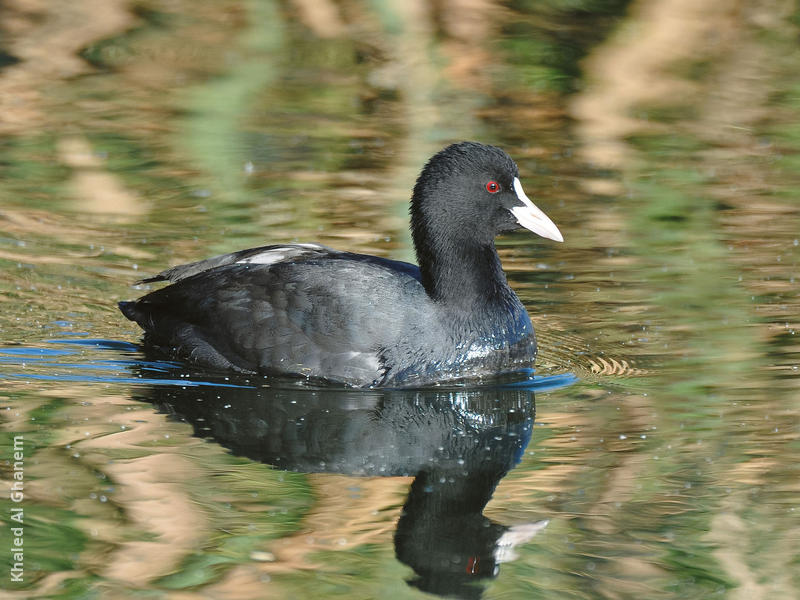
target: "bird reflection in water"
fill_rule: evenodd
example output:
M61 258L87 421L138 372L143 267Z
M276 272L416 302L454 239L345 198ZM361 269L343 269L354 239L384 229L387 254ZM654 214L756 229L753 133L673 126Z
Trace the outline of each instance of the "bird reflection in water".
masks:
M518 463L531 438L535 411L534 393L528 389L500 387L368 391L301 387L290 383L281 387L189 387L154 385L138 398L152 403L159 409L191 423L197 436L212 439L236 454L289 471L387 477L414 476L394 537L396 556L417 574L408 584L430 593L463 598L480 598L484 588L474 582L497 576L500 563L516 558L514 547L529 540L547 524L546 520L509 527L489 520L482 513L500 480Z

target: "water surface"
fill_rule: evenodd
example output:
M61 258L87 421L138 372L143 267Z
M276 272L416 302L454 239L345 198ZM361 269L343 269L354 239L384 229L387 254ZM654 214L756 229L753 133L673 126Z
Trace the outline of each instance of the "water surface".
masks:
M461 598L796 598L800 593L800 285L800 153L797 7L770 1L735 8L674 0L586 2L444 2L433 12L423 2L102 2L83 0L58 8L4 2L0 76L0 447L4 500L0 501L0 548L15 543L13 508L24 508L24 581L11 581L12 555L2 552L0 584L9 598L423 598L428 593ZM138 350L139 330L116 311L116 303L147 291L133 282L168 266L250 246L313 240L338 248L412 261L406 204L417 172L431 153L460 138L500 144L517 160L527 194L557 222L567 241L560 245L519 232L497 240L501 259L537 330L541 351L530 386L358 392L291 382L212 377L173 363L148 361ZM23 472L24 500L10 499L18 471Z

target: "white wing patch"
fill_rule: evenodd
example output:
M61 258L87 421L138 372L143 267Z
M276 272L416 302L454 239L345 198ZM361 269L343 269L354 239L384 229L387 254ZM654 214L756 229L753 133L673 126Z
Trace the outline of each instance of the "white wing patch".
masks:
M295 244L275 247L237 261L236 264L256 264L269 265L300 256L317 252L330 250L326 247L318 244L306 243Z

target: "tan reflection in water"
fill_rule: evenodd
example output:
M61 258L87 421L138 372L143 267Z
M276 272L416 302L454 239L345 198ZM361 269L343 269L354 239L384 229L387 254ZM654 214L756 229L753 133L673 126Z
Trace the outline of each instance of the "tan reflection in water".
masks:
M72 169L70 186L77 209L90 214L113 215L118 217L143 215L148 211L148 204L124 187L118 179L104 168L103 162L93 151L88 141L80 136L63 137L57 145L58 155L61 162Z
M317 498L316 504L304 520L304 530L301 534L280 540L275 546L275 552L278 557L295 557L285 565L297 568L308 568L310 561L307 557L311 552L322 549L348 549L371 543L380 544L391 544L396 524L412 478L392 477L357 478L336 474L312 474L308 477L314 488ZM379 511L374 507L393 507Z
M3 69L0 79L0 131L6 134L25 134L32 128L47 128L51 118L48 113L50 100L45 87L56 81L91 71L91 67L78 55L79 51L94 41L120 33L133 25L135 18L129 10L128 3L120 0L88 0L59 3L56 11L49 3L35 0L11 0L2 4L3 29L9 41L4 49L21 62Z
M723 500L722 505L711 522L711 529L704 538L718 547L712 554L720 562L728 573L735 574L740 586L730 593L731 600L761 600L775 597L775 590L784 590L788 591L793 589L790 572L779 567L769 566L769 578L760 570L754 570L751 566L751 550L749 545L741 542L753 536L752 523L741 515L751 501L745 490L741 489ZM766 475L780 467L779 461L773 458L755 457L736 466L731 479L752 486L760 486L766 483ZM798 526L784 532L769 550L770 554L778 556L795 556L794 540L798 539ZM785 482L795 497L800 497L800 482Z
M356 478L335 474L313 474L308 476L316 496L314 507L303 519L302 530L295 534L275 541L267 555L268 559L235 566L225 573L220 581L206 588L207 594L227 600L254 598L266 593L277 594L281 586L280 580L264 583L275 574L289 574L306 571L331 569L330 559L318 560L314 555L321 551L344 551L370 545L377 547L390 547L403 504L412 478L390 477ZM291 588L284 593L291 594Z
M639 0L630 10L631 17L609 41L590 55L584 62L587 77L586 92L578 95L571 104L571 112L578 120L576 130L583 143L581 155L588 162L603 168L620 168L630 159L625 138L635 132L654 128L663 131L663 127L636 116L633 112L646 104L668 105L680 98L685 102L697 87L684 77L669 73L678 61L706 57L728 37L736 23L732 18L736 9L735 3L721 1L699 2L692 0Z
M123 542L106 564L103 575L108 578L135 584L156 579L177 569L187 553L197 548L206 536L208 524L204 515L186 494L184 485L200 472L191 461L177 454L156 454L118 462L107 468L107 474L120 484L120 490L115 493L115 501L125 507L127 515L138 527L154 536L154 541L135 540Z
M338 6L328 0L292 0L292 4L298 12L298 16L301 21L312 30L317 37L324 39L338 37L344 34L345 30L345 25L341 16Z
M186 424L169 422L149 407L118 396L93 396L86 387L49 389L41 398L75 399L65 413L67 424L56 431L57 437L50 446L36 452L37 460L26 463L25 501L66 509L80 517L72 522L72 526L81 527L89 540L76 564L81 572L54 572L39 581L34 589L37 594L56 593L64 579L90 573L104 577L103 587L108 591L118 585L145 587L151 582L178 569L182 561L208 538L211 527L207 516L189 493L189 483L201 473L193 456L222 451L188 435L190 428ZM12 412L28 423L32 420L27 414L40 407L27 401L14 404ZM4 423L4 428L25 428L12 419ZM180 441L175 445L164 443L170 438ZM98 492L98 473L103 479Z
M209 526L205 515L187 493L187 486L200 472L196 464L182 453L203 445L197 438L183 437L179 446L160 444L156 452L154 443L165 441L169 431L176 438L190 429L186 425L166 422L164 416L126 398L106 396L81 407L81 421L87 418L92 427L81 423L60 429L63 445L70 444L69 454L77 461L104 474L113 485L114 491L108 494L108 506L118 507L125 520L121 524L114 516L98 511L98 501L79 497L72 508L90 517L82 524L87 534L95 543L81 556L86 568L113 581L142 585L175 571L183 559L207 537ZM98 542L104 542L102 549L97 547Z

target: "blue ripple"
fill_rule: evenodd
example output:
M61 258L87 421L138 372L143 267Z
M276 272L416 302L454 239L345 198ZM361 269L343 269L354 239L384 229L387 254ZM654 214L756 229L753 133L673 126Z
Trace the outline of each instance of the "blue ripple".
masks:
M72 381L94 383L116 383L145 384L150 385L154 384L187 387L197 387L204 386L233 388L254 389L256 386L250 386L200 381L193 381L185 379L158 379L123 377L109 377L85 375L74 375L66 374L52 375L21 373L11 373L6 375L0 374L0 379L19 379L53 381Z
M549 391L570 386L579 381L579 379L574 373L566 373L562 374L534 378L522 381L505 384L500 387L507 388L516 388L527 389L535 391Z
M29 356L61 356L74 354L73 351L44 348L26 347L0 347L0 355Z
M135 344L128 342L112 340L86 338L84 339L59 339L49 340L50 343L75 345L92 347L94 348L132 352L138 351L140 347Z

